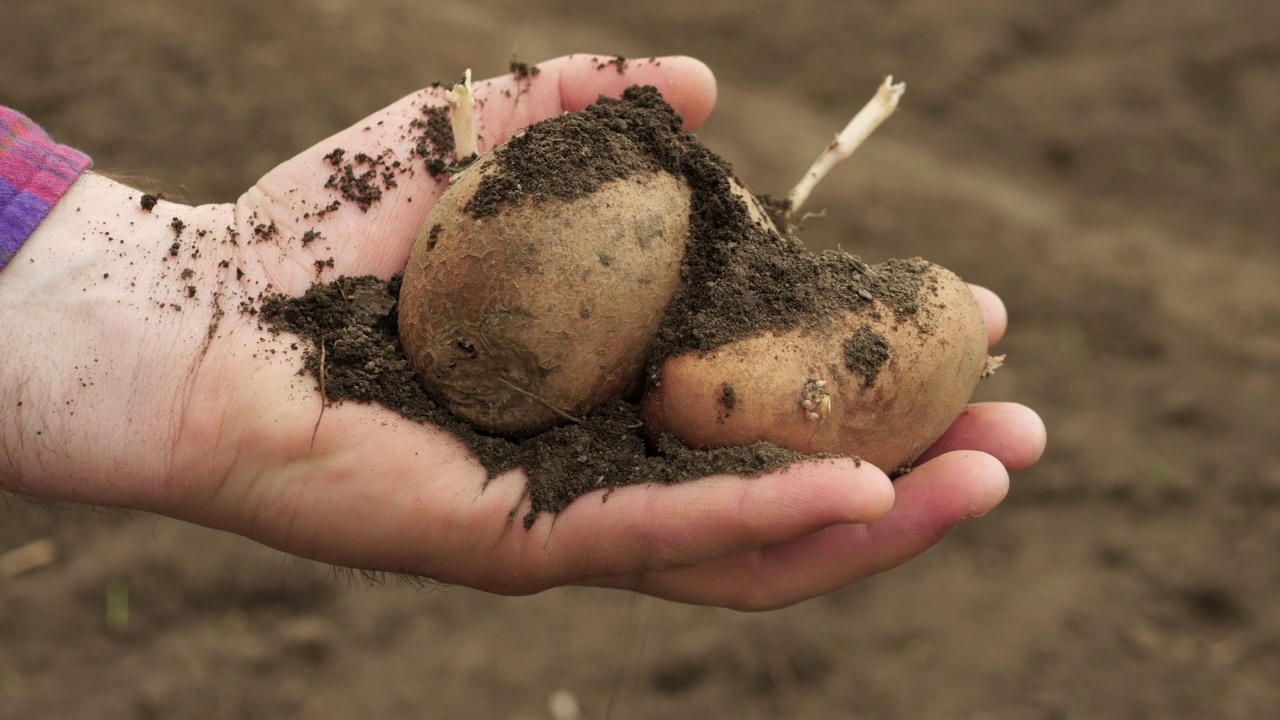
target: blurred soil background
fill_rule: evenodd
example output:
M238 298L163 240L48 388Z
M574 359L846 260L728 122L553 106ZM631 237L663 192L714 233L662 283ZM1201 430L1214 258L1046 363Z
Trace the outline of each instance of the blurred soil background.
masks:
M712 65L722 84L717 112L700 133L755 191L782 193L889 72L910 84L902 110L811 199L828 217L811 221L803 237L816 249L837 244L872 261L919 254L1001 293L1011 312L1007 365L980 392L1036 406L1048 423L1051 447L1040 466L1017 475L1005 505L901 569L783 611L754 615L676 605L619 593L571 589L511 600L465 590L370 584L233 537L152 516L33 506L14 499L0 507L0 553L43 539L59 548L57 563L0 581L0 718L549 718L552 693L571 692L586 718L1280 718L1280 248L1280 4L1270 0L973 0L948 4L923 0L655 1L626 4L565 1L253 0L15 0L0 15L0 102L29 114L60 140L90 152L99 170L141 178L188 202L231 201L271 166L430 81L504 74L512 57L531 62L571 52L696 55ZM127 588L128 626L114 614Z

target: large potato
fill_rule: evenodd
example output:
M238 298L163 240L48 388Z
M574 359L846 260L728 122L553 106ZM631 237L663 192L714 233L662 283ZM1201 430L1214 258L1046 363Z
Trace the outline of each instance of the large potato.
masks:
M987 346L982 313L967 285L948 270L917 260L921 276L916 312L904 317L877 299L806 329L754 335L702 354L694 352L672 357L662 366L658 383L649 390L644 401L645 418L654 433L670 432L692 447L735 446L765 441L804 453L834 453L859 457L888 471L909 464L934 442L963 410L984 370Z
M690 214L688 186L668 173L649 171L606 183L588 195L571 201L531 197L492 216L476 217L466 209L485 174L495 172L494 153L483 158L457 176L431 212L405 270L400 299L399 328L404 351L429 393L456 415L489 432L514 436L532 435L611 399L635 392L665 308L678 285Z

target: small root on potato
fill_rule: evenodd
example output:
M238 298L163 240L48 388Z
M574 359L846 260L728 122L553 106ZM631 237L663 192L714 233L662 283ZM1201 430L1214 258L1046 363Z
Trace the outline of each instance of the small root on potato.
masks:
M993 375L997 370L1003 366L1006 355L1002 354L998 356L987 356L980 374L980 379L986 379Z
M542 404L558 416L575 424L583 424L583 420L557 407L549 401L537 394L519 387L504 378L496 377L497 380L514 391L532 399Z
M826 389L826 380L810 378L806 382L800 404L805 413L806 419L811 422L819 422L826 419L830 415L831 401L830 393Z

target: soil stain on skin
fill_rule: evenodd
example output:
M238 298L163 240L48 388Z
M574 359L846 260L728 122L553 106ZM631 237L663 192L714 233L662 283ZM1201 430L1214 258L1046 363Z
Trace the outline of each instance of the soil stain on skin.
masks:
M568 201L588 195L605 183L661 169L686 180L692 192L691 224L679 287L669 306L647 364L647 382L654 383L665 358L692 351L702 352L763 331L781 332L800 326L820 331L835 314L878 301L901 321L917 314L922 261L892 261L873 268L842 252L811 253L795 238L781 235L753 219L744 200L732 192L732 168L682 128L682 120L651 87L626 90L621 100L602 99L588 109L535 124L494 153L498 170L483 180L465 210L476 218L494 217L505 207L523 202ZM520 467L527 472L532 510L523 520L528 527L542 512L557 512L587 492L637 483L672 483L718 473L757 475L797 461L801 454L766 444L709 450L691 450L670 436L648 441L638 405L627 398L613 401L563 425L520 441L480 433L436 404L421 387L401 348L396 326L400 279L341 278L328 284L317 284L302 298L270 297L261 314L276 330L296 333L312 342L305 355L306 370L318 378L322 359L328 401L378 402L413 420L441 425L464 440L492 475ZM846 349L846 362L871 384L885 359L883 341L857 334ZM726 412L734 406L733 390L727 387L722 401Z
M450 163L455 154L455 144L449 112L446 107L434 106L423 106L422 117L412 120L409 127L417 133L413 154L422 160L431 176L438 178L445 176L450 169Z

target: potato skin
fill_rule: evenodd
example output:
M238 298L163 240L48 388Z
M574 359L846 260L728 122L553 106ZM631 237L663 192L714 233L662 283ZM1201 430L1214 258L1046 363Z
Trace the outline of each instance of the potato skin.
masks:
M880 300L835 318L820 330L794 330L779 334L767 333L740 340L701 355L692 352L666 360L657 385L649 390L644 401L645 418L653 434L670 432L690 446L702 448L741 445L765 441L807 454L826 453L857 456L889 472L910 463L942 435L964 408L983 372L987 348L982 313L966 284L944 267L926 264L917 313L900 321ZM846 363L846 344L855 338L877 338L886 352L868 384L865 370Z
M463 209L474 194L484 173L496 171L490 154L456 176L431 212L410 255L400 295L399 330L404 351L428 392L456 415L491 433L526 437L564 421L564 414L579 415L607 400L635 392L663 312L677 286L689 222L689 192L685 183L670 174L651 172L607 183L589 196L570 202L546 198L506 207L497 216L478 219Z

